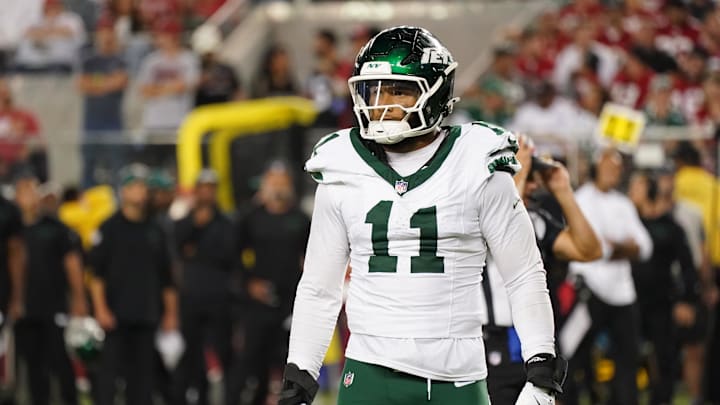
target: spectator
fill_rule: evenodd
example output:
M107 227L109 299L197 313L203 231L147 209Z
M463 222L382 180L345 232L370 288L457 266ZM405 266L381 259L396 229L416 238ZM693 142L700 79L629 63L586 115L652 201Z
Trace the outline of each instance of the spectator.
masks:
M524 83L525 87L535 87L539 82L551 79L555 61L554 63L553 55L548 52L549 44L548 40L542 35L532 28L528 28L523 33L520 40L520 46L519 53L516 59L516 67Z
M716 224L716 214L720 204L714 196L718 191L719 186L716 178L701 166L701 157L697 148L687 141L682 141L671 154L676 168L675 185L675 196L677 200L691 204L701 209L703 214L704 224L707 234L707 248L710 253L713 266L720 267L720 228Z
M603 107L608 98L606 91L597 83L590 81L577 81L575 85L575 94L579 107L582 109L584 114L589 114L595 117L599 117Z
M44 162L44 149L39 139L40 128L35 115L29 111L18 108L14 105L12 93L8 83L0 78L0 178L8 180L25 167L29 165L34 165L35 172L43 178L47 178Z
M587 303L592 322L592 326L570 361L569 377L562 398L565 405L578 405L578 386L574 379L576 371L589 365L590 349L601 330L607 329L613 349L612 356L615 363L615 371L612 383L611 402L626 405L638 405L638 398L636 380L639 352L636 294L630 264L630 260L647 260L652 252L652 241L642 224L634 207L629 199L615 190L620 181L622 173L622 158L619 153L611 149L605 149L597 156L592 181L582 186L576 193L578 204L603 244L603 259L588 263L571 262L570 271L576 276L582 278L592 294Z
M662 10L667 23L658 28L655 40L657 48L676 58L679 54L692 51L700 36L700 30L698 25L690 18L688 6L683 0L671 0L666 2Z
M458 106L469 114L471 120L478 121L483 121L499 125L506 125L512 116L512 111L503 91L504 89L503 84L500 80L492 78L488 78L479 84L477 93L465 98L464 103Z
M639 54L639 50L633 49L624 56L624 62L620 71L613 80L610 89L610 97L612 101L621 104L637 109L641 109L645 102L653 72L643 61Z
M82 148L83 156L83 171L82 184L85 189L102 182L113 184L115 175L126 160L126 141L123 132L122 106L124 93L128 80L126 66L119 52L113 21L108 18L103 18L98 23L95 34L95 47L93 53L82 63L82 72L78 82L79 91L84 95L84 118L83 122L84 136ZM98 169L105 166L106 172L104 176L99 176Z
M720 8L716 7L705 15L702 21L703 22L699 41L699 45L708 51L711 56L711 60L717 60L720 56Z
M696 270L684 230L674 219L672 213L672 195L660 194L657 178L651 174L636 173L630 181L629 196L637 208L643 222L651 237L654 249L649 261L633 263L633 277L637 291L642 333L644 339L652 343L653 351L649 361L650 373L650 404L671 404L673 396L674 385L679 363L679 357L677 352L679 328L691 326L695 321L698 298L698 287ZM673 267L678 263L681 270L681 277L673 275Z
M697 123L704 125L709 125L717 132L720 128L720 73L712 73L703 81L703 98L704 102L697 114Z
M655 40L657 35L656 23L648 18L641 18L638 25L632 33L632 44L631 42L632 51L643 63L657 73L671 73L676 70L677 66L672 56L657 47Z
M519 105L525 99L525 91L520 84L520 79L515 63L516 51L513 46L508 44L494 47L493 54L493 59L487 72L483 74L480 80L481 83L496 80L502 85L502 93L507 102L509 107L513 109Z
M194 193L194 207L187 216L176 222L174 235L182 264L183 273L180 288L180 302L182 331L187 347L178 370L180 392L178 398L179 404L185 403L189 389L195 389L198 395L197 404L205 405L209 403L208 392L207 369L205 361L205 351L209 347L219 359L226 374L224 381L226 388L232 383L229 371L232 354L231 345L232 326L230 309L232 302L230 292L230 288L238 259L234 235L234 227L230 219L221 213L217 205L217 174L208 168L201 172L196 181ZM225 389L225 395L228 396L230 390Z
M627 49L632 40L630 35L626 30L623 24L623 11L620 7L616 6L607 9L604 15L599 15L597 21L597 26L599 30L597 40L616 51Z
M650 84L650 92L644 108L648 123L652 125L675 126L681 126L686 124L685 120L681 111L672 104L673 84L673 78L668 75L655 75Z
M698 123L700 119L699 114L704 102L703 81L705 79L706 65L709 56L704 49L695 46L691 51L680 53L677 57L679 72L677 83L673 96L674 101L683 113L686 121L690 123Z
M606 9L599 0L576 0L566 5L559 10L559 27L565 35L571 38L574 31L588 22L602 17Z
M183 49L180 43L180 26L175 20L160 20L154 28L154 38L157 49L143 60L137 80L145 102L142 119L142 127L150 144L147 148L147 160L154 166L164 166L174 159L174 133L193 106L193 96L199 77L199 64L194 54Z
M114 19L114 27L119 47L123 52L123 56L130 74L134 76L138 73L141 62L153 50L152 43L152 39L150 33L146 31L146 27L151 27L154 20L145 18L135 4L133 0L110 0L106 13L108 17Z
M83 283L82 255L79 237L53 216L42 212L37 178L32 175L25 174L16 181L16 200L22 212L24 225L23 235L27 248L27 258L24 300L25 314L15 325L19 354L26 364L32 405L49 405L51 397L50 376L57 377L63 405L77 405L77 399L74 370L65 348L63 320L67 321L67 316L87 316L87 306Z
M519 107L509 126L512 130L533 136L537 141L558 140L567 141L576 143L590 138L594 129L596 119L585 114L580 114L580 109L570 100L557 96L554 86L548 82L540 83L533 101L525 103ZM557 122L564 122L563 126L558 126Z
M295 82L294 73L290 62L290 58L286 49L279 45L272 45L266 52L258 75L252 87L251 94L252 98L261 98L278 96L299 95L298 88Z
M291 313L295 292L301 273L301 265L309 232L309 218L296 207L292 180L285 166L274 165L264 173L258 195L259 205L240 219L238 226L238 251L250 249L255 253L255 264L245 269L244 281L249 301L245 310L245 343L242 360L238 362L240 374L232 381L241 388L246 387L250 378L254 377L257 381L256 389L246 403L256 405L265 405L267 393L270 367L283 365L287 355L285 351L289 337L289 317Z
M3 10L0 14L0 75L5 74L10 68L12 64L12 59L16 48L20 42L28 28L41 18L44 0L33 0L31 1L15 1L3 3Z
M0 312L7 314L5 319L0 320L0 325L17 320L22 316L23 310L25 273L26 267L25 245L22 237L23 227L21 213L15 204L0 195Z
M212 25L203 25L193 33L192 41L193 49L201 58L201 68L200 79L195 96L195 106L217 103L222 103L243 98L241 85L233 68L219 60L217 53L222 41L219 29Z
M554 84L561 93L566 94L570 92L571 80L574 73L581 69L590 55L594 56L597 60L597 65L594 70L595 76L600 83L604 86L608 86L616 74L618 69L618 64L616 56L609 48L594 40L596 33L596 27L593 22L589 21L575 28L573 35L573 42L565 47L558 55L555 62L555 66L552 78Z
M683 364L682 375L692 402L701 403L703 379L703 369L705 361L705 343L709 332L708 314L718 301L718 289L714 282L705 243L706 234L703 225L702 212L696 207L684 202L674 201L674 173L667 172L661 174L658 179L658 194L665 196L673 207L673 215L678 224L684 229L693 258L694 265L698 272L698 278L701 283L701 290L703 297L703 302L696 303L696 312L695 321L692 325L679 328L678 338L683 350L682 356Z
M102 224L93 237L93 246L89 255L89 263L93 273L91 291L94 313L98 324L107 332L93 388L94 392L94 403L98 405L110 405L115 403L116 378L122 378L126 381L125 404L152 405L152 392L154 385L155 336L158 328L165 332L175 331L178 327L176 291L171 278L171 264L163 231L157 223L148 218L146 207L148 202L147 168L134 163L121 172L120 209Z
M45 0L42 20L30 27L19 44L16 57L16 65L19 70L29 72L58 72L67 73L71 72L78 61L78 51L85 41L85 32L82 19L78 15L65 10L61 0Z
M315 125L327 127L338 127L338 118L348 106L348 92L347 81L352 71L352 64L340 61L337 49L337 36L331 31L323 29L316 33L314 45L315 67L307 81L305 92L308 97L314 101L319 114Z

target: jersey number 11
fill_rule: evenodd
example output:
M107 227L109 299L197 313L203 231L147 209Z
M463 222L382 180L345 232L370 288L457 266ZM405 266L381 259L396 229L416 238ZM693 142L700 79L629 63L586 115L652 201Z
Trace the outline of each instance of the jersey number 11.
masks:
M411 273L444 273L443 257L437 256L437 246L438 232L436 206L418 209L410 218L410 228L419 228L419 255L411 257ZM385 272L392 273L397 272L397 256L390 256L388 250L388 225L393 201L380 201L367 213L365 223L372 224L372 241L373 253L368 262L369 272Z

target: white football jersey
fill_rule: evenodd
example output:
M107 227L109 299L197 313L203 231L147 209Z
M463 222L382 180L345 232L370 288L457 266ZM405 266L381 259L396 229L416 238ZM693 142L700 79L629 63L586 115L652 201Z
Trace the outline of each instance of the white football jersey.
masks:
M479 222L478 191L497 164L503 164L504 168L517 163L514 155L515 139L511 134L500 129L495 132L486 126L470 124L452 128L430 162L413 175L403 177L381 162L363 146L358 131L340 131L335 139L325 138L315 151L316 155L307 162L306 170L322 175L321 183L339 182L335 196L340 203L350 242L350 265L352 269L346 308L350 330L354 333L391 337L437 338L481 336L480 312L482 307L477 289L480 282L480 270L484 264L486 249Z
M333 266L339 266L344 246L333 246L336 238L347 244L347 254L352 271L347 296L346 309L351 338L348 357L385 366L429 378L452 380L484 377L486 373L482 340L481 274L489 246L502 247L504 237L513 229L499 229L517 217L529 232L520 233L523 262L509 272L515 280L525 277L514 275L521 270L542 267L527 214L515 189L499 211L491 198L483 193L491 175L499 170L514 173L519 167L514 154L518 145L513 134L491 124L478 122L449 128L441 144L431 159L415 173L404 177L382 162L365 147L357 129L344 130L323 138L316 146L306 168L324 189L333 221L313 221L304 276L298 289L291 339L289 362L303 363L303 350L311 350L302 331L310 315L297 312L314 300L319 300L335 282L326 285L312 273L317 266L326 267L321 256L338 254ZM361 335L364 347L375 339L388 350L360 350L353 346L352 335ZM413 353L422 341L451 343L438 346L440 353ZM413 340L410 347L391 349L392 339L407 343L407 339ZM344 230L318 229L326 222ZM423 357L440 359L440 364L425 364ZM308 361L298 366L313 370L317 363ZM552 353L552 328L549 337L550 349L543 351ZM338 232L333 239L320 234ZM318 311L329 306L316 304ZM547 296L542 272L542 288Z

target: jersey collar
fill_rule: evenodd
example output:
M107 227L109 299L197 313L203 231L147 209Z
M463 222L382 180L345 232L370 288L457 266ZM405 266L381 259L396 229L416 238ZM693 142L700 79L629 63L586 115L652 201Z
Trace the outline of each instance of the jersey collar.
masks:
M361 139L358 127L352 128L350 135L351 143L358 154L376 173L394 187L398 194L402 195L419 186L427 180L438 170L449 154L455 142L462 132L460 126L451 126L448 134L441 144L436 152L427 164L414 173L408 176L401 176L393 169L379 160L372 152L366 148Z

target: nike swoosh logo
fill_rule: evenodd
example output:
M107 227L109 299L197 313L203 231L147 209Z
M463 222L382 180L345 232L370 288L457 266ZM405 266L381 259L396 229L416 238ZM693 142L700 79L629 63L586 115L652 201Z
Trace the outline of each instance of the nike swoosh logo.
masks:
M478 381L463 381L461 382L454 382L454 386L457 388L459 388L473 384Z
M513 204L512 208L515 209L520 201L521 201L521 199L517 199L519 200L516 200Z

